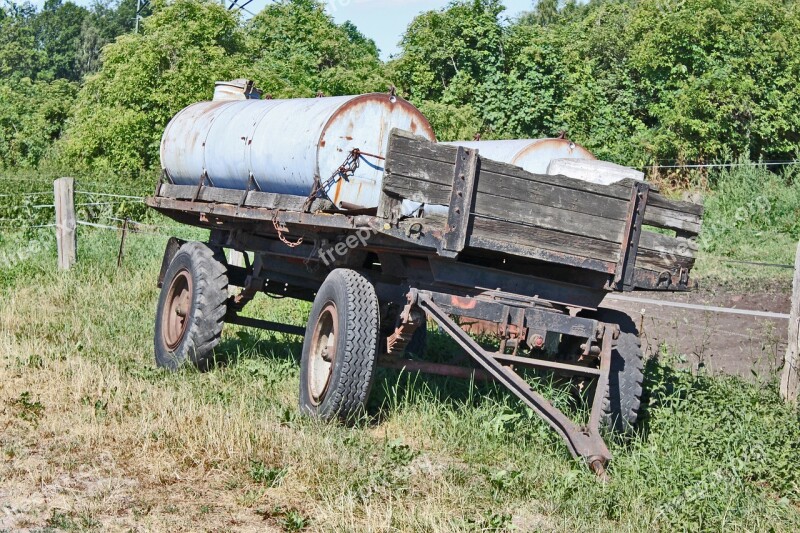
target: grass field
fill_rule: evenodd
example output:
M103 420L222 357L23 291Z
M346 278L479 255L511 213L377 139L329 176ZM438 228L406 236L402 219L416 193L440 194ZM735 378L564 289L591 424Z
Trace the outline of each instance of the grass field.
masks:
M800 474L795 466L800 446L798 412L782 405L773 383L757 387L732 378L710 378L673 370L668 358L648 361L646 411L639 435L627 441L612 440L611 482L603 484L570 458L561 441L538 419L501 390L443 379L386 372L378 377L368 419L353 428L319 423L297 416L299 339L227 327L222 350L232 362L203 375L189 370L173 375L154 368L151 340L157 292L155 283L165 237L131 235L122 269L116 269L117 235L113 232L80 229L80 263L71 273L55 273L54 245L47 229L0 235L0 253L4 261L0 283L0 415L3 461L0 467L0 530L282 531L533 531L752 530L797 531L800 527ZM308 306L263 298L256 301L252 314L302 325ZM177 229L181 236L202 238L183 227Z

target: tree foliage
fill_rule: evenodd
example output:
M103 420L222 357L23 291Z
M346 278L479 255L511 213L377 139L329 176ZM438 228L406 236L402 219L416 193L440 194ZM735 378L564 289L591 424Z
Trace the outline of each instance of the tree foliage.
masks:
M489 0L461 0L442 10L421 15L413 22L403 40L403 55L391 66L406 93L418 104L432 100L477 111L485 135L497 137L542 137L565 131L601 156L636 166L661 160L702 161L743 157L755 159L791 159L800 147L800 94L796 82L800 60L799 4L780 0L604 0L582 5L570 1L538 0L533 11L510 25L501 21L499 3Z
M235 78L243 66L244 39L235 16L217 3L177 0L166 6L156 8L154 14L145 21L139 34L126 34L104 49L102 67L98 73L88 77L78 96L75 111L63 145L63 155L70 164L79 167L90 167L130 174L156 165L161 132L168 121L177 111L195 101L209 99L213 91L213 80Z
M130 173L158 166L158 140L169 118L187 103L210 97L215 80L249 77L274 98L384 91L392 83L427 114L441 139L508 138L553 136L562 131L603 158L635 166L663 161L694 162L740 159L793 160L800 148L800 4L783 0L535 0L531 11L515 20L505 19L502 0L454 0L446 8L423 13L411 22L401 41L401 54L384 65L375 44L350 23L335 24L321 0L278 0L246 22L211 0L156 0L138 35L131 35L136 0L104 0L86 9L66 0L48 0L39 12L31 5L6 2L0 13L0 130L5 164L34 164L45 154L59 154L69 165ZM57 122L28 146L19 139L23 115L47 116L49 112ZM23 103L15 94L28 91L36 95L61 95L60 111L53 114L44 96ZM33 148L43 139L54 139L58 150Z
M314 96L318 90L330 95L355 93L387 88L375 45L352 27L337 26L324 11L322 3L310 0L294 0L272 4L244 25L233 12L212 1L176 0L155 5L153 15L146 19L138 35L125 35L104 49L102 67L96 75L88 77L78 97L74 116L62 145L63 155L71 165L134 174L139 170L157 168L160 139L166 124L179 110L191 103L211 98L215 81L245 77L255 80L260 88L276 97Z
M383 75L383 66L379 60L376 44L362 35L351 22L338 26L324 10L324 3L314 0L290 0L271 4L247 23L248 49L252 66L252 75L268 93L283 97L312 97L319 91L328 95L339 95L387 89L388 83Z
M32 81L26 77L12 85L0 84L0 168L17 167L34 167L51 149L54 142L61 137L64 125L71 112L71 107L78 90L77 84L64 80L57 80L53 82Z

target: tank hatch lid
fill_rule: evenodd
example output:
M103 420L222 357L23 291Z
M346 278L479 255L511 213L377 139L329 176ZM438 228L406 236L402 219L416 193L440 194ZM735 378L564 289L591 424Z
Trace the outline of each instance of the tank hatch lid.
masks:
M215 83L214 97L213 101L236 100L240 100L261 99L262 91L255 87L253 80L241 79L227 81L219 81Z
M571 178L602 185L610 185L628 179L639 181L645 181L644 173L631 168L604 161L566 158L567 159L555 159L551 161L547 170L547 176L563 175Z

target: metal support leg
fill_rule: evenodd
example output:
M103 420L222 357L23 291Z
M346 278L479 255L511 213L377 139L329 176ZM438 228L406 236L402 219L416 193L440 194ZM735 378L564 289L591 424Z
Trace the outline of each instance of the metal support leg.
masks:
M536 392L518 374L495 359L491 353L485 351L468 335L443 311L434 303L428 294L412 289L409 296L411 302L415 302L490 375L505 386L549 424L564 440L574 458L583 458L599 476L604 476L607 463L613 457L599 433L599 425L602 412L602 404L608 390L608 378L614 331L607 327L602 336L601 365L590 420L589 427L580 427L574 423L542 396Z

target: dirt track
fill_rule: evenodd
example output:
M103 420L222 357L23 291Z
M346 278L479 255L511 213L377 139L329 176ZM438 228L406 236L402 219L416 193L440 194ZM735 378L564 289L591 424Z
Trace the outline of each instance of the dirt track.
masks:
M646 354L684 354L686 360L681 365L695 370L702 368L711 373L737 375L747 379L767 380L780 368L785 352L788 333L787 320L718 313L628 302L606 300L604 307L621 310L632 317L641 330ZM781 313L789 313L791 294L790 283L772 283L756 288L738 289L708 285L690 293L679 294L633 293L633 297L693 304Z

